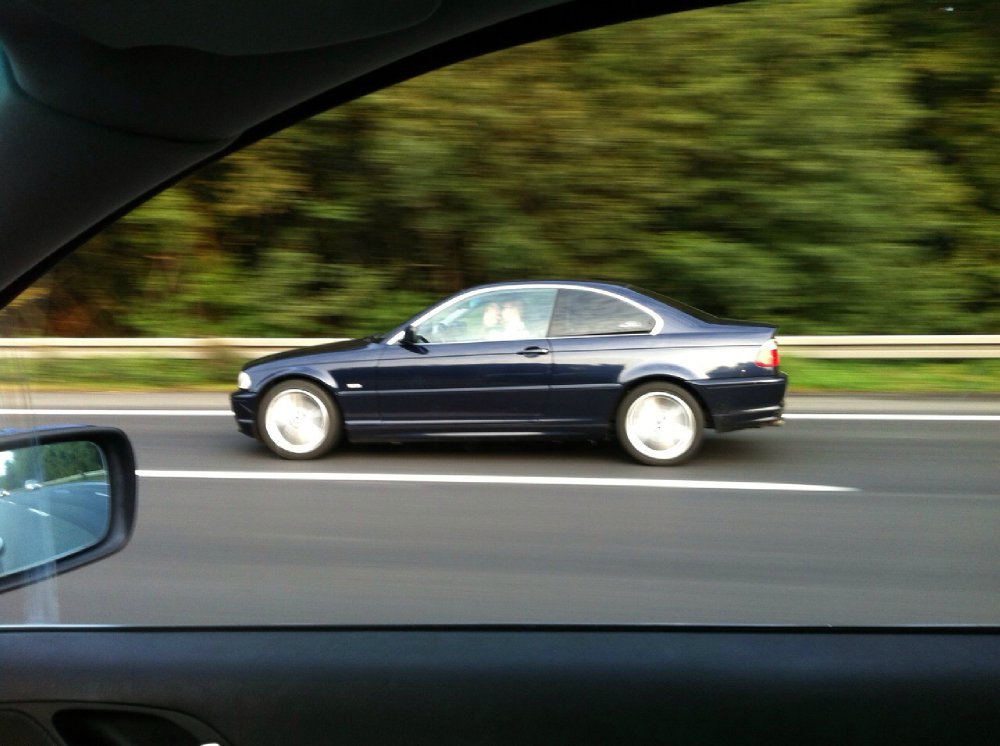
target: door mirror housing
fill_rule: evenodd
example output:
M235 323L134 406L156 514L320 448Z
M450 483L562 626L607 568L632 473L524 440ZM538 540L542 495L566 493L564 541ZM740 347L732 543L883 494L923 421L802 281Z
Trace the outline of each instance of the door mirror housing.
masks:
M126 435L116 428L73 426L0 432L0 592L41 581L111 555L128 544L134 525L137 494L134 452Z
M401 341L404 346L414 346L420 344L424 340L418 335L415 327L411 325L405 328Z

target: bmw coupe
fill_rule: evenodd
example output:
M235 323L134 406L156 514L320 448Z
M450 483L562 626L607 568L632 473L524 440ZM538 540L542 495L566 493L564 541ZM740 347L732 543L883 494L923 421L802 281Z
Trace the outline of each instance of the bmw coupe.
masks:
M259 439L281 458L304 459L322 457L345 438L355 442L464 438L521 438L602 439L616 436L627 453L644 464L677 465L693 457L708 426L720 432L781 423L787 378L780 370L774 326L720 319L651 292L605 282L537 281L485 285L460 292L427 309L386 334L289 351L255 360L242 368L231 402L239 431Z

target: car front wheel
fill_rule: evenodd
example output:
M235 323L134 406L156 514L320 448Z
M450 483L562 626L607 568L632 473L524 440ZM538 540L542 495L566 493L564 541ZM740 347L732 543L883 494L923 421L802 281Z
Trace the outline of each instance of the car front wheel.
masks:
M259 409L261 420L259 428L261 439L267 447L280 456L287 459L312 459L327 454L339 441L343 430L339 411L331 396L322 387L307 381L293 380L279 383L264 396Z
M696 452L702 441L704 426L704 415L697 401L685 389L672 384L656 382L639 386L627 394L619 406L616 421L618 437L624 448L632 457L643 463L653 465L678 465L690 459Z

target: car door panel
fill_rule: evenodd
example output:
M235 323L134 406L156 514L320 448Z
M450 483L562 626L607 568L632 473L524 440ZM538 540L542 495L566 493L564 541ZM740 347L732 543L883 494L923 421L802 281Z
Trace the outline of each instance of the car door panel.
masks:
M606 627L258 628L0 629L0 743L19 745L12 736L26 732L25 717L47 733L48 743L82 746L84 742L59 739L58 714L76 711L76 720L120 721L122 712L143 716L147 725L194 733L206 743L248 746L287 744L587 744L596 743L993 744L1000 729L1000 635L996 629L865 629ZM121 740L87 745L155 743L150 741Z
M380 409L383 426L387 428L433 430L497 428L534 423L542 414L548 394L551 360L546 339L522 339L459 343L389 346L382 358L379 370Z

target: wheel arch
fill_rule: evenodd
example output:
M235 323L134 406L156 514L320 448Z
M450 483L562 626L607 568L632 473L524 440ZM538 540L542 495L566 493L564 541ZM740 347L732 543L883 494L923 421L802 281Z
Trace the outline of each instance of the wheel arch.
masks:
M259 418L261 404L269 391L281 383L296 380L301 380L318 385L330 396L336 406L338 416L343 423L343 414L339 399L339 387L334 377L327 372L307 367L298 367L280 370L272 377L265 379L258 387L256 414Z
M698 405L704 418L705 428L714 428L714 420L711 412L697 386L692 385L689 380L676 373L649 371L637 377L631 377L623 383L612 413L610 423L613 429L618 410L626 397L634 390L640 386L651 383L662 382L677 386L689 393Z
M285 459L311 459L323 456L336 447L344 439L346 432L346 422L334 388L328 385L321 376L303 375L302 371L288 370L274 376L259 387L254 420L258 439L273 452ZM318 400L318 404L325 412L325 423L322 429L322 436L311 442L312 446L300 450L297 446L306 444L289 440L283 432L276 433L269 430L267 425L268 409L273 397L282 396L282 384L291 384L284 387L284 392L297 391ZM292 425L294 431L299 425Z

